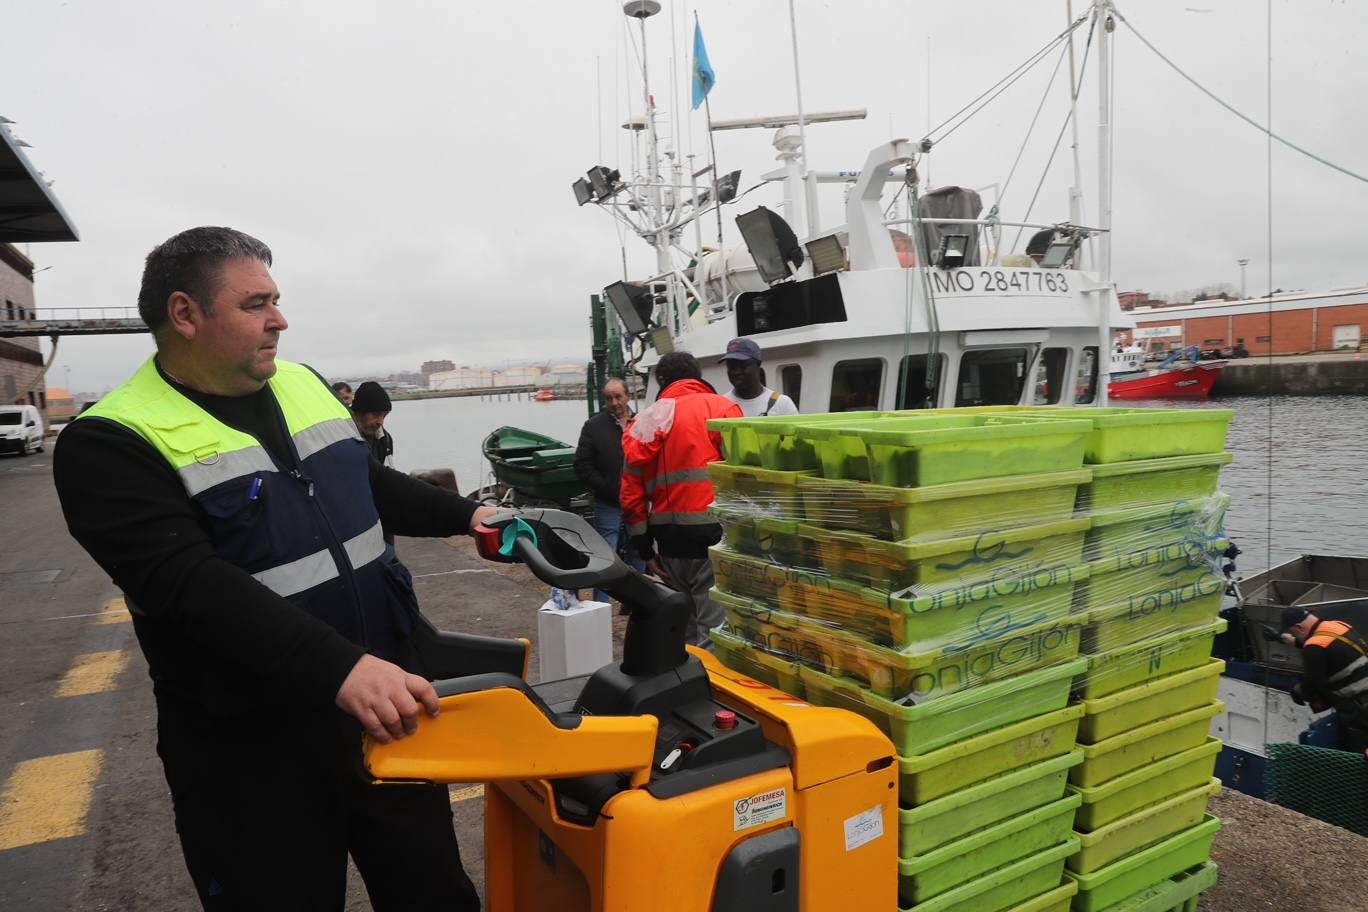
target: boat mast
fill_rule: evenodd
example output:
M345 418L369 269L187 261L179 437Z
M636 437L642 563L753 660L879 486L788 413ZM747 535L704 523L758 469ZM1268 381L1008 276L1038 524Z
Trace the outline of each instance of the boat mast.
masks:
M1083 225L1082 204L1082 180L1079 150L1077 107L1077 90L1078 80L1076 68L1073 26L1072 0L1066 0L1066 26L1069 30L1068 34L1070 127L1072 145L1073 183L1069 191L1069 204L1070 222L1075 225Z
M1100 234L1096 267L1099 281L1103 287L1098 291L1099 331L1099 345L1097 359L1098 389L1096 401L1099 406L1107 406L1111 341L1110 318L1111 282L1111 223L1112 209L1110 95L1110 35L1115 26L1112 11L1112 0L1096 0L1095 7L1098 20L1099 119L1098 123L1099 189L1098 201Z
M664 202L655 117L655 108L650 89L645 19L658 14L662 6L656 0L627 0L623 7L624 15L638 20L641 39L642 82L648 147L647 177L650 185L648 197L655 229L648 237L656 252L656 275L666 276L670 330L675 336L680 332L681 326L677 303L677 284L673 277L673 265L670 250L671 231L664 216Z

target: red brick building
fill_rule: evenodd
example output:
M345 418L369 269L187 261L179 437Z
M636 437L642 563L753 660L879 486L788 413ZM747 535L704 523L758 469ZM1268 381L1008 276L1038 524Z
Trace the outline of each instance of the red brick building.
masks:
M1272 299L1264 298L1229 301L1208 301L1182 305L1158 307L1136 306L1131 312L1137 323L1132 339L1153 351L1178 349L1193 345L1206 349L1232 347L1241 340L1251 354L1290 354L1352 350L1357 351L1368 339L1368 286L1317 293L1298 292L1274 295Z

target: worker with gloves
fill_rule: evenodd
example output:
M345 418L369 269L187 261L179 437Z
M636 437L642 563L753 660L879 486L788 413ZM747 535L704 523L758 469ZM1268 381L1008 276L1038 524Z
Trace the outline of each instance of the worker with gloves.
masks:
M1318 710L1333 707L1337 712L1343 749L1357 752L1368 751L1368 639L1348 623L1338 620L1323 620L1306 608L1289 606L1282 612L1281 623L1283 641L1301 648L1304 668L1304 679L1294 688L1293 697L1300 704L1308 703Z

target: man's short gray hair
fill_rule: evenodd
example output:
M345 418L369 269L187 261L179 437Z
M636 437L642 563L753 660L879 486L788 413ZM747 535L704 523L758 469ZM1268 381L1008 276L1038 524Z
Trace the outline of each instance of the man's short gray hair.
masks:
M227 227L198 227L181 232L154 248L147 256L138 298L139 314L155 335L168 321L167 304L170 296L178 290L195 299L207 313L211 313L218 275L223 264L229 260L247 258L258 260L270 267L272 263L272 252L264 243L242 232Z
M603 383L602 391L606 394L610 386L616 384L622 387L624 393L628 393L627 385L624 379L616 377L611 377Z

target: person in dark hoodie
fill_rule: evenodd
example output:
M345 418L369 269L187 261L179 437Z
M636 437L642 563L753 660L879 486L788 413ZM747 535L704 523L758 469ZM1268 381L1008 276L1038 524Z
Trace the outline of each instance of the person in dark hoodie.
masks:
M649 568L674 588L689 595L692 607L687 633L688 642L710 649L710 631L724 620L723 609L708 597L715 580L707 549L721 539L722 529L708 511L715 495L707 464L723 459L721 435L706 428L710 418L742 418L741 408L702 379L698 362L690 352L672 352L662 356L655 369L660 392L655 403L633 418L622 438L624 459L620 499L630 536Z

